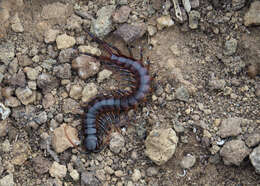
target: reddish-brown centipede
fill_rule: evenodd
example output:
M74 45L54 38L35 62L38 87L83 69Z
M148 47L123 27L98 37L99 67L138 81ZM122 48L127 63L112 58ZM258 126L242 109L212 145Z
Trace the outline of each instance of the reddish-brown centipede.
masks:
M146 94L150 91L150 87L151 79L147 67L142 63L142 59L140 60L135 60L134 58L123 55L120 50L113 46L112 46L96 37L88 31L87 32L91 38L99 44L103 46L106 52L108 52L109 56L99 56L88 53L86 55L93 57L100 61L104 64L110 67L116 68L120 73L125 74L126 79L129 83L133 91L118 90L116 94L113 94L109 96L98 96L89 103L86 113L84 116L84 126L85 128L84 133L86 136L84 142L87 152L95 152L99 151L98 147L101 145L102 141L99 136L105 133L107 129L108 125L112 120L116 118L116 115L135 107L145 98ZM97 126L99 131L97 136ZM113 54L112 50L117 51Z

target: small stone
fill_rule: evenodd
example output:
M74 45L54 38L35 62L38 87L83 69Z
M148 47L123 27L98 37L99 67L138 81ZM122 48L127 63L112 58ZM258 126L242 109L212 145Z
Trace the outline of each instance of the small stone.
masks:
M109 146L111 151L117 154L121 151L125 144L125 141L122 135L118 133L115 133L111 134Z
M49 19L53 20L57 19L61 20L65 19L64 20L70 15L70 8L68 4L64 4L59 2L55 3L52 3L44 5L42 9L41 15L43 19Z
M197 29L199 24L200 16L200 12L196 11L197 10L193 10L189 12L189 27L192 29Z
M66 98L68 99L64 99L62 109L63 107L63 111L66 113L78 114L82 114L83 112L83 111L80 106L79 102L74 100L70 98Z
M186 11L187 12L189 13L191 10L191 5L190 0L182 0L182 1L184 8Z
M28 88L20 88L20 87L16 89L15 93L18 98L22 103L22 104L27 105L34 102L36 99L36 92L31 90Z
M78 57L72 61L72 68L77 70L78 71L78 75L84 80L92 76L93 76L98 73L100 67L100 63L98 62L93 58L89 56L85 56L83 55Z
M20 166L24 164L24 162L28 159L29 155L30 148L29 144L26 143L22 141L20 141L16 142L13 146L13 149L12 154L13 152L12 164L16 165L20 165Z
M199 4L199 0L190 0L191 8L194 9L199 8L200 2Z
M1 179L0 180L0 186L15 186L14 179L13 178L13 174L9 174L5 176Z
M232 0L232 9L234 10L238 10L244 7L245 5L245 0Z
M259 144L260 142L260 133L252 133L254 134L250 134L247 138L245 142L246 142L247 146L252 147L253 147Z
M234 54L236 52L237 48L237 40L233 38L230 39L225 42L224 54L228 56L230 56Z
M97 78L98 83L100 83L104 81L105 79L109 79L112 74L113 73L109 70L106 69L102 70L102 71L98 73L98 80Z
M141 179L141 174L140 170L136 169L134 169L134 173L132 175L132 179L135 183L136 182Z
M106 35L111 32L112 28L112 23L111 18L114 11L116 7L113 5L103 6L99 11L98 9L97 15L97 19L92 21L91 28L91 32L93 32L97 37L101 37Z
M11 27L14 32L20 33L24 31L23 24L22 26L21 21L18 15L18 13L17 13L12 17L10 23L11 21Z
M146 148L145 153L152 161L158 165L161 165L165 163L172 157L175 152L177 145L178 141L178 137L177 137L175 132L173 129L169 128L170 129L155 129L151 131L145 142L145 144Z
M88 53L99 56L101 55L101 52L98 48L90 46L91 45L82 45L78 47L79 51L82 53Z
M50 29L46 31L44 35L45 39L44 38L45 43L51 43L55 42L57 35L61 32L59 30L51 29Z
M157 176L159 171L158 170L157 168L153 167L149 167L146 171L147 176L152 177L153 176Z
M0 105L0 109L1 119L4 120L8 118L11 112L11 110L3 104L1 102Z
M244 18L244 22L245 26L258 25L260 25L260 2L258 1L254 1L256 2L252 2L248 11L245 15Z
M113 21L116 23L123 23L127 21L130 13L131 12L131 8L130 8L127 6L121 6L118 10L114 12L113 17Z
M26 74L28 79L31 80L36 80L39 73L39 71L34 68L29 67L25 67L24 70L24 71Z
M71 61L77 54L78 53L76 49L70 48L65 49L61 50L60 54L59 52L59 56L58 58L61 63L65 63L68 62L70 63Z
M147 30L150 36L154 36L157 32L157 27L156 27L152 25L148 25L147 28Z
M6 153L10 152L11 148L11 145L8 139L7 139L2 143L1 148L1 150Z
M39 174L43 174L48 172L50 167L51 167L51 163L50 161L46 159L41 156L38 156L32 159L33 161L34 170Z
M31 65L33 63L31 58L26 55L24 55L18 54L17 57L19 65L24 67L27 66Z
M79 174L77 170L73 169L70 173L71 178L75 181L78 181L79 179Z
M181 51L179 46L176 44L174 44L170 46L170 49L172 53L178 57L181 55Z
M180 163L180 166L184 169L188 169L192 167L193 167L196 162L196 157L190 154L189 154L184 157L182 159Z
M1 121L0 122L0 137L5 137L7 135L8 131L8 120L3 120Z
M59 49L69 48L75 45L76 41L74 37L68 36L67 34L64 34L57 36L56 41L58 50Z
M220 149L220 154L222 157L225 165L228 165L233 164L239 166L242 161L243 161L245 157L249 155L250 151L250 149L245 145L244 141L240 140L232 140L230 141L225 143L225 144L221 150Z
M130 43L140 38L145 34L146 30L146 25L142 24L138 24L132 25L126 23L122 25L113 33L116 35L122 38L126 43Z
M25 87L26 83L26 80L25 75L22 70L19 70L18 73L14 74L14 76L12 76L10 80L10 84L14 86L17 85L21 87Z
M54 97L51 93L48 93L44 95L42 102L42 104L45 109L50 107L55 104L56 101Z
M226 83L224 79L213 79L209 81L209 86L211 90L224 90Z
M85 186L99 186L100 184L100 183L97 178L96 178L94 173L92 172L83 172L81 175L81 185L83 186L87 185Z
M183 101L187 102L189 99L189 92L184 86L180 86L182 87L177 88L175 95L176 95L176 98L182 101Z
M71 98L78 99L81 97L82 93L82 87L79 85L73 85L71 88L70 93L71 94L69 94Z
M260 174L260 144L258 147L254 148L250 155L249 154L249 158L251 162L251 163L254 167L257 174Z
M115 171L115 176L119 177L123 177L124 176L124 172L122 170L119 170Z
M105 181L106 179L105 171L103 170L97 170L96 173L96 177L101 181Z
M174 126L174 130L178 133L183 133L184 132L184 128L181 123L175 123Z
M157 23L157 27L160 31L161 30L165 27L169 27L173 25L174 25L174 21L172 20L170 15L166 15L168 16L162 16L156 19Z
M35 81L28 81L28 88L30 88L32 90L36 90L37 89L37 85Z
M108 166L107 165L104 169L106 173L110 175L114 174L115 171L110 167Z
M82 92L82 100L83 102L87 102L91 100L91 98L92 98L97 95L98 91L97 90L97 85L93 83L88 83L84 88Z
M0 61L4 63L6 65L7 65L14 59L15 53L15 47L13 43L9 42L3 42L0 46Z
M239 135L242 131L241 126L243 119L241 118L229 118L224 120L223 120L220 127L218 133L216 134L220 135L223 139L224 138L231 136L235 136Z
M54 162L53 163L50 169L49 168L49 172L52 177L59 178L61 179L65 177L67 172L67 169L65 165L62 165L58 163L56 161Z
M74 14L72 14L67 20L67 24L66 26L68 30L74 30L78 32L82 30L81 24L83 23L83 20L81 19L82 18Z
M37 124L42 124L46 122L47 122L48 117L47 119L47 113L44 111L39 114L34 118L35 120L35 122L39 123Z
M65 133L65 128L66 130L66 132L71 141L75 144L79 142L79 140L77 136L78 132L76 129L65 124L62 124L62 125L54 130L54 135L52 141L52 145L54 149L57 153L60 153L73 146L69 141Z
M39 75L37 79L37 86L43 90L45 92L50 92L53 88L58 87L59 83L59 82L56 78L51 75L47 73L43 73Z
M58 77L64 79L70 79L71 77L71 68L70 64L66 63L66 64L59 65L54 67L53 69L53 73Z

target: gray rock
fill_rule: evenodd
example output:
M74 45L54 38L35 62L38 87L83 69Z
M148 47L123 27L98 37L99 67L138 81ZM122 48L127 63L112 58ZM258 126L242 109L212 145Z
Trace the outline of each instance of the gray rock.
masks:
M109 146L111 151L117 154L121 151L125 144L125 142L124 138L121 134L117 133L112 133L114 134L111 134Z
M14 186L15 185L14 181L13 176L12 174L9 174L7 175L1 179L0 180L0 186Z
M196 157L192 155L189 154L184 157L182 159L180 163L180 166L184 169L188 169L192 167L193 167L196 162Z
M25 88L20 88L20 87L16 89L15 93L18 98L22 103L22 104L27 105L34 102L36 99L36 93L37 92L33 91L27 87Z
M8 120L3 120L1 121L0 122L0 137L3 137L7 135L8 131Z
M191 10L191 5L190 0L182 0L182 1L184 8L186 11L187 12L189 13Z
M15 74L11 77L10 82L11 85L15 86L17 85L21 87L25 87L26 83L26 78L24 73L22 69L21 68L18 72L18 73Z
M54 105L56 100L55 101L55 97L50 93L46 93L48 94L45 94L42 100L42 104L45 109L50 107Z
M64 99L63 102L62 108L65 113L80 114L84 113L83 112L83 111L80 106L79 102L74 100L70 98L66 98L68 99Z
M15 53L15 47L13 43L9 42L2 42L4 43L0 45L0 62L2 62L6 65L7 65L14 59Z
M240 134L242 132L241 125L243 121L243 119L241 118L227 118L229 119L224 119L221 124L221 125L217 134L221 136L223 138L229 137L232 136L236 136Z
M246 141L247 146L252 147L258 145L260 142L260 133L258 132L259 133L254 133L249 135L246 140L245 143Z
M172 19L170 15L166 15L168 16L162 16L156 19L158 29L161 30L165 27L169 27L174 25L174 21Z
M234 54L236 52L237 48L237 40L233 38L230 39L225 42L224 53L225 55L230 56Z
M113 13L115 9L115 6L113 5L103 6L99 11L98 9L97 15L97 19L92 21L91 28L91 32L95 34L98 37L102 37L106 35L111 32L112 28L112 22L111 18Z
M17 13L12 17L10 23L11 21L11 27L14 32L20 33L24 31L24 29L20 19L18 15L18 13Z
M157 168L155 167L149 167L146 171L146 175L152 177L153 176L157 176L158 172L159 172Z
M210 80L208 86L209 84L210 89L215 90L224 90L226 83L227 82L223 79L212 79Z
M50 29L46 31L44 35L44 39L45 43L51 43L55 42L57 35L61 32L59 30L51 29Z
M11 112L11 110L3 104L1 102L0 105L0 109L1 119L4 120L8 118Z
M42 112L35 117L34 119L38 124L42 124L46 122L47 122L48 117L47 119L47 113L44 111Z
M250 160L252 165L254 166L256 173L260 174L260 144L258 147L254 148L250 155L249 154L249 158Z
M252 2L250 6L249 11L245 14L244 19L244 23L246 26L255 25L260 25L260 2L258 1L254 1L256 2Z
M51 167L51 163L50 161L46 159L41 156L38 156L32 159L33 163L34 169L38 174L43 174L48 172L50 167Z
M67 24L66 26L68 30L74 30L78 32L82 30L81 23L82 25L83 21L80 17L75 15L74 13L72 16L67 19Z
M83 102L87 102L91 100L94 96L96 96L98 92L97 87L98 86L94 83L88 83L84 88L82 92L82 100Z
M231 140L233 141L226 142L222 149L220 150L220 154L222 157L225 165L229 165L233 164L239 166L242 161L243 161L245 157L249 155L250 151L250 149L245 145L244 141L240 140Z
M131 11L131 10L132 9L127 6L123 6L121 7L116 11L115 12L113 15L113 21L116 23L123 23L127 21L128 19L128 17Z
M232 9L234 10L238 10L244 7L245 5L245 0L232 0Z
M183 101L187 102L189 99L189 95L190 97L189 92L186 87L182 86L178 88L177 89L175 94L177 99Z
M155 129L151 131L145 142L145 144L146 148L145 153L152 161L158 165L161 165L165 163L172 157L175 152L177 145L178 141L178 137L177 137L175 132L173 129L169 128L170 129Z
M103 169L101 170L97 170L96 173L96 177L102 182L104 182L106 179L105 171Z
M199 24L200 16L200 12L196 11L197 10L193 10L189 12L189 27L192 29L197 29Z
M133 42L133 41L142 37L146 31L146 26L143 24L137 24L133 25L127 24L126 23L122 25L113 33L116 35L122 38L127 43Z
M50 92L53 88L58 87L59 83L59 82L56 78L51 75L47 73L43 73L39 75L37 79L37 86L43 90L45 92L43 93Z
M136 182L141 179L141 173L139 169L134 169L134 171L132 175L132 179L135 183Z
M65 64L59 65L54 67L53 69L53 73L58 77L64 79L70 79L71 77L71 65L67 63Z
M83 172L81 175L81 185L84 186L100 186L100 183L97 178L96 178L94 173L92 172Z
M200 0L190 0L191 8L194 9L198 8L200 4L199 1Z
M60 54L59 52L59 56L58 58L61 63L71 62L72 59L76 56L77 52L78 51L72 48L68 48L66 49L61 50Z

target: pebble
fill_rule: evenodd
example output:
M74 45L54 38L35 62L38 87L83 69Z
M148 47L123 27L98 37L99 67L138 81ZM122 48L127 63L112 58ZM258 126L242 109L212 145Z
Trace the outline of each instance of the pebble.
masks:
M102 70L102 71L98 73L98 78L97 79L98 83L100 83L104 81L105 79L109 79L112 74L112 71L106 69Z
M13 178L13 174L9 174L5 176L1 179L0 180L0 186L15 186L14 179Z
M3 42L0 46L0 61L4 63L6 65L7 65L14 59L15 53L15 47L13 43L9 42Z
M45 109L46 109L54 105L56 101L54 96L50 93L46 93L48 94L45 94L42 100L42 104Z
M70 79L71 77L71 65L67 63L65 64L59 65L54 67L53 70L53 72L56 76L57 77L64 79Z
M22 69L21 68L18 72L18 73L15 74L11 77L10 82L11 85L15 86L17 85L21 87L25 87L26 83L26 81L25 74L24 74Z
M150 177L155 176L157 176L159 171L158 172L158 168L154 167L148 167L146 171L146 175Z
M199 8L200 2L199 4L199 0L190 0L191 8L194 9Z
M73 169L70 173L71 178L75 181L78 181L79 179L79 174L77 170Z
M223 138L229 137L232 136L236 136L240 134L242 132L241 125L243 121L243 119L241 118L227 118L229 119L224 119L221 124L221 125L217 134L221 136Z
M77 32L80 32L82 29L81 24L82 26L83 20L81 19L82 18L74 14L72 14L67 20L66 28L69 30L73 30Z
M27 78L30 80L36 80L38 76L39 72L39 71L34 68L28 67L26 67L23 69L26 74Z
M57 20L58 19L59 21L64 20L70 15L70 8L68 4L63 4L59 2L55 3L47 4L43 6L41 14L42 18L47 19Z
M97 170L96 173L96 177L101 181L105 181L106 179L105 171L103 170Z
M245 5L245 0L232 0L232 9L234 10L238 10L244 7Z
M84 53L88 53L99 56L101 55L101 52L98 48L90 46L91 45L82 45L78 47L79 51L79 52Z
M88 83L84 88L82 92L82 100L83 102L87 102L91 100L91 98L92 98L97 95L98 91L97 89L97 85L94 83Z
M134 169L134 171L132 175L132 179L135 183L136 182L141 179L141 173L139 169Z
M177 89L175 95L177 99L183 101L187 102L189 99L189 95L190 97L189 92L186 88L187 87L182 86L178 88Z
M108 166L107 165L104 169L106 173L110 175L114 174L115 171L110 167Z
M152 25L148 25L147 28L147 30L150 36L154 36L157 32L157 27L156 27Z
M70 93L69 94L71 98L78 99L81 97L83 88L79 85L73 85L70 90Z
M81 185L84 186L99 186L100 184L100 183L96 177L95 176L93 172L83 172L81 175Z
M140 38L145 34L146 30L146 26L143 24L137 24L131 25L126 23L124 24L119 26L119 28L113 33L116 35L122 38L126 43L130 43Z
M45 32L44 37L45 44L46 43L51 43L55 42L57 35L61 32L59 30L53 29L49 29Z
M22 103L22 104L27 105L34 102L36 99L36 93L37 92L33 91L27 87L26 88L22 88L18 87L15 91L15 93L18 98Z
M69 48L74 46L76 42L75 38L71 36L68 36L67 34L64 34L57 36L56 40L57 48L60 49Z
M181 55L181 51L180 47L176 44L174 44L170 46L170 49L173 54L178 57Z
M39 123L37 124L42 124L46 122L47 122L48 117L47 119L47 113L44 111L40 113L34 118L35 122Z
M53 177L57 178L61 178L61 179L65 177L67 172L67 169L65 165L62 165L55 161L51 166L49 170L50 175Z
M49 92L53 89L53 88L58 87L59 83L59 82L56 78L51 75L47 73L43 73L39 75L37 79L37 86L42 89L44 93Z
M178 137L177 137L175 132L173 129L169 128L170 129L155 129L151 131L145 142L145 144L146 148L145 153L155 164L160 165L164 164L165 163L172 157L175 152L177 145L178 141Z
M74 128L73 127L66 125L68 124L62 124L62 125L54 130L54 134L52 140L52 145L55 151L58 153L64 152L67 149L74 146L69 142L65 133L65 128L63 127L66 127L66 130L67 134L71 140L76 145L79 140L78 135L77 137L78 131Z
M223 79L212 79L208 82L210 83L208 84L210 89L213 90L224 90L226 83L227 82Z
M174 21L172 19L170 15L166 15L168 16L162 16L156 19L157 24L157 28L160 30L161 30L166 27L170 27L170 26L174 25Z
M122 150L125 144L125 142L124 138L121 134L117 133L112 133L110 137L110 141L109 146L111 151L117 154Z
M13 156L11 163L12 161L12 164L16 165L20 165L20 166L24 164L25 162L29 157L30 148L29 144L28 144L23 141L19 141L13 144L12 152Z
M24 31L24 29L20 19L18 15L18 13L17 13L11 18L10 23L11 21L11 27L14 32L20 33Z
M7 139L2 143L1 148L1 150L6 153L10 152L11 148L11 145L8 139Z
M97 19L93 20L91 26L91 32L95 34L98 37L102 37L106 35L111 32L112 28L112 22L111 18L114 11L116 7L113 5L107 5L109 6L105 6L98 10L97 15Z
M192 29L197 29L199 25L200 16L200 12L196 11L197 10L193 10L189 12L189 27Z
M190 0L182 0L182 5L183 3L184 9L187 10L185 11L189 13L191 10L191 5Z
M62 107L64 112L67 113L78 114L82 114L83 112L83 110L82 110L80 105L79 102L74 100L75 99L68 98L63 100L63 105Z
M34 170L39 174L43 174L48 172L50 167L51 167L52 163L47 159L42 157L43 156L38 156L32 159L33 163Z
M244 22L245 26L258 25L260 25L260 2L258 1L254 1L256 2L252 2L248 11L245 15L244 18Z
M33 63L32 59L26 55L17 54L17 57L19 65L24 67L27 66L34 64Z
M188 169L192 167L193 167L196 162L196 157L190 154L189 154L184 157L182 159L180 163L180 166L184 169Z
M115 172L115 176L119 177L123 177L125 175L123 171L121 170L116 170Z
M131 8L127 6L121 6L118 10L113 13L113 21L116 23L123 23L127 21L130 13L131 12Z
M7 135L8 131L8 120L3 120L1 121L0 122L0 137L5 137Z
M100 67L100 63L98 62L93 58L89 56L88 56L83 55L78 57L72 61L72 68L76 70L77 70L78 74L80 77L80 78L84 80L92 76L93 76L99 72Z
M1 102L0 105L0 109L1 119L4 120L8 118L11 112L11 110L3 104Z
M250 161L251 163L254 167L257 174L260 174L260 144L258 147L254 148L250 155L249 156Z
M244 141L240 140L233 140L226 142L222 149L220 151L220 156L222 156L223 160L225 165L229 165L233 164L239 166L242 161L243 161L245 157L249 155L250 151L250 149L245 145Z
M225 42L224 51L223 53L228 56L230 56L234 54L235 54L235 53L237 49L237 40L233 38L230 39Z
M248 147L253 147L259 144L260 142L260 133L258 132L259 133L254 133L249 135L245 141Z
M182 124L180 123L175 123L173 127L174 127L174 130L178 133L183 133L184 132L184 128Z
M59 57L58 58L61 63L65 63L68 62L70 63L73 58L77 55L77 50L72 48L68 48L66 49L62 49L59 54Z

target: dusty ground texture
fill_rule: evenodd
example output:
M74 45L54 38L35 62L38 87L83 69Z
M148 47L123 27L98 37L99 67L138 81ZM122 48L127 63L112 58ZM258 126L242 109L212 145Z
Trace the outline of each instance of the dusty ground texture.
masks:
M191 6L180 4L184 20L179 20L175 15L172 1L156 0L145 1L105 0L82 1L78 0L0 0L0 114L0 186L11 185L163 185L260 185L260 159L260 33L260 1L249 2L241 0L226 1L218 0L192 1ZM148 95L145 103L140 104L137 109L128 113L128 121L126 115L121 116L120 124L127 126L120 134L116 133L110 134L107 139L108 147L99 153L81 154L68 140L67 135L75 143L82 141L82 117L84 104L100 92L108 92L123 86L116 72L107 70L91 57L76 58L87 52L99 55L105 52L85 33L86 28L122 50L128 56L128 51L121 36L132 45L135 58L139 59L139 47L144 48L144 59L149 58L151 62L149 70L152 78L152 92Z

